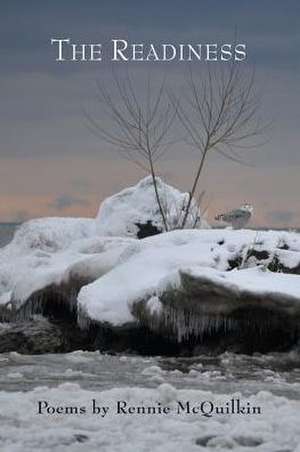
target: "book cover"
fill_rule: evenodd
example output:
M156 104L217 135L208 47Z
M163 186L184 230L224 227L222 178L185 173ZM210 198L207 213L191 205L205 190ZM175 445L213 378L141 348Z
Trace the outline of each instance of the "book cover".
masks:
M299 46L300 5L295 1L195 1L57 1L47 2L12 0L1 8L0 191L0 452L118 452L219 451L300 452L300 363L299 340L300 323Z

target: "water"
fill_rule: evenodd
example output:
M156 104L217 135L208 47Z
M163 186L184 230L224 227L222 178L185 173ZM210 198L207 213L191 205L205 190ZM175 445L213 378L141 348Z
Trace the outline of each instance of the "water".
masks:
M0 248L4 246L10 242L13 237L14 233L16 229L19 225L18 223L0 223Z
M300 400L300 354L293 352L282 354L276 354L249 356L226 353L217 357L202 356L190 358L143 357L130 355L111 356L94 352L79 351L67 354L46 354L31 356L23 355L13 352L0 355L0 389L7 391L31 391L38 385L53 387L61 383L72 382L79 384L82 388L96 391L105 390L117 387L146 387L153 388L162 383L169 383L179 389L200 389L220 393L227 393L240 392L245 395L255 394L260 391L269 391L273 394L284 396L290 399Z
M180 450L195 452L206 450L245 452L254 448L259 452L300 452L297 448L300 438L298 419L300 404L300 355L295 352L252 356L237 355L226 353L217 357L169 358L126 355L114 356L91 352L78 351L66 354L46 354L35 356L26 356L13 352L0 355L0 447L5 452L83 452L87 450L91 452L130 452L134 451L157 452ZM224 405L234 399L241 400L242 405L249 403L262 409L261 416L224 415L207 418L198 414L175 414L178 400L198 407L203 400L207 404ZM119 400L131 407L155 406L162 403L172 410L170 416L116 416L116 407ZM38 415L40 404L54 411L66 407L86 407L86 414L82 416L52 414L45 411ZM97 406L107 406L109 411L105 418L90 413L93 399Z
M77 351L72 353L34 356L22 356L17 353L1 354L0 359L0 446L1 452L125 452L169 452L182 449L188 452L215 451L251 452L299 452L300 436L299 424L300 392L299 355L294 353L252 357L224 354L216 358L200 357L189 359L168 359L159 357L111 356L98 353ZM205 407L215 406L224 407L233 400L239 400L242 406L249 404L263 410L257 415L246 415L237 413L213 414L210 418L198 412L202 402ZM160 406L167 407L170 411L168 415L118 413L116 408L120 402L131 409ZM188 403L198 411L191 413L175 411L180 401L184 407ZM107 415L102 415L92 410L94 405L107 408ZM84 407L83 414L71 411Z

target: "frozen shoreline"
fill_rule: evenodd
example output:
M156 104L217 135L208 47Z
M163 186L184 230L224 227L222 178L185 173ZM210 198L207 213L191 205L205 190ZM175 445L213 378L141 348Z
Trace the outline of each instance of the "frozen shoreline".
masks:
M46 218L28 221L17 230L11 243L0 250L0 322L29 322L37 315L42 315L58 326L57 335L63 333L65 327L75 334L79 327L88 338L78 345L63 348L64 338L62 334L62 343L46 349L32 346L25 327L20 330L24 338L22 352L70 351L79 348L118 352L129 350L143 354L185 355L203 353L205 346L208 352L221 353L226 350L246 353L290 350L299 343L300 303L300 235L292 232L218 229L210 229L194 200L186 226L197 229L178 229L188 195L157 179L158 189L167 208L169 232L165 232L155 196L151 177L146 177L132 187L127 188L105 200L100 207L97 218ZM29 330L37 332L36 338L45 341L35 324ZM5 331L11 338L16 337L17 327ZM12 340L6 345L0 351L12 351Z
M164 233L140 240L127 237L108 237L96 235L94 221L90 219L58 219L52 218L31 221L18 230L13 241L0 252L0 311L2 321L27 321L37 314L71 323L76 323L89 334L91 328L107 327L119 335L120 327L126 329L125 340L121 339L123 350L131 348L133 343L139 344L143 334L136 336L137 328L146 328L151 334L165 338L170 338L177 348L191 336L196 336L196 347L203 337L219 335L222 340L240 330L245 333L250 328L248 336L252 337L258 332L271 330L269 339L261 339L267 346L254 345L253 350L287 349L297 343L297 327L300 316L300 284L298 284L300 267L300 234L270 231L260 232L245 230L187 230ZM167 346L160 350L152 344L144 353L168 353ZM91 350L95 339L98 348L104 338L100 330L101 340L91 337ZM241 351L246 352L248 346L246 337L246 348L242 346Z

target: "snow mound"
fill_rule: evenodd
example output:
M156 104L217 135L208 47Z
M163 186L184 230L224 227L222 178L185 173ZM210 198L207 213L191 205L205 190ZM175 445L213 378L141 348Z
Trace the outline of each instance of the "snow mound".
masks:
M49 252L55 252L67 248L73 241L94 236L96 232L95 224L95 220L86 218L68 218L52 217L50 218L41 218L28 221L22 224L16 232L12 241L9 245L9 251L13 248L18 252L29 251L34 249L38 249Z
M135 186L127 188L116 194L106 199L100 207L98 215L96 220L97 224L97 231L99 235L121 236L125 236L142 238L163 231L164 227L155 194L152 178L149 176L139 181ZM166 214L167 225L170 230L175 229L183 218L183 211L188 201L189 197L188 193L183 193L171 186L166 184L157 176L157 188L163 209ZM186 224L186 228L193 227L196 221L198 228L208 226L205 222L200 220L200 213L199 209L194 201L192 201L191 210Z

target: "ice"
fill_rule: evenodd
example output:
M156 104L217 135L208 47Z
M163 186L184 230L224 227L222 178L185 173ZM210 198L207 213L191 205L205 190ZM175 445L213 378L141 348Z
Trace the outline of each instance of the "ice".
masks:
M162 305L158 297L154 296L149 299L147 303L147 309L149 309L151 314L157 313L158 314L160 313L162 309Z
M225 451L230 450L241 452L254 449L264 452L273 452L281 450L295 451L300 441L298 417L300 402L276 396L268 392L259 392L246 398L237 393L219 394L197 389L177 389L168 383L164 383L153 389L133 387L124 387L101 391L85 390L75 383L64 383L54 388L40 387L28 392L0 392L1 416L0 432L2 452L60 452L64 450L116 452L121 451L170 452L176 450L186 450L190 452L198 452L208 448ZM243 403L261 407L262 415L214 414L207 418L201 411L193 414L182 410L178 415L178 402L198 408L201 403L212 404L214 408L224 406L239 397ZM159 403L170 410L168 414L116 414L118 401L125 401L128 407L157 407ZM49 414L43 407L42 414L37 414L39 401L51 407L50 412L60 407L60 411L66 413L66 407L85 407L85 414ZM93 398L98 406L107 406L109 409L106 415L92 414L92 402Z

